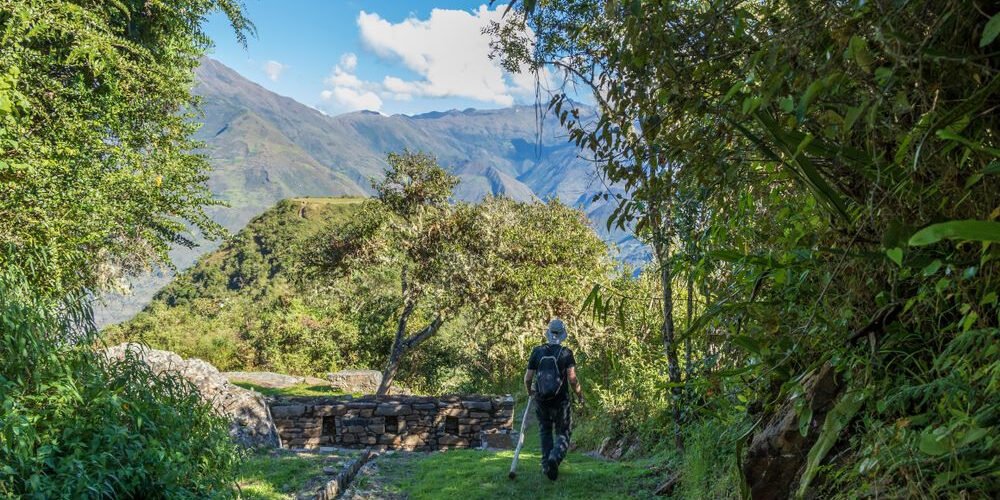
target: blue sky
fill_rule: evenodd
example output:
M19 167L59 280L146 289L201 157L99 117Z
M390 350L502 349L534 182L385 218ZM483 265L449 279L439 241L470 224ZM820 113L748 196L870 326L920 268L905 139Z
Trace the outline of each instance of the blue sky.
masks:
M411 114L436 110L503 107L534 102L533 76L507 74L487 58L487 39L478 32L490 19L498 19L506 5L489 6L487 1L246 0L247 13L258 29L257 38L250 38L246 50L238 44L224 16L216 15L209 19L207 30L217 46L209 54L262 86L331 114L370 108L387 114L402 113Z

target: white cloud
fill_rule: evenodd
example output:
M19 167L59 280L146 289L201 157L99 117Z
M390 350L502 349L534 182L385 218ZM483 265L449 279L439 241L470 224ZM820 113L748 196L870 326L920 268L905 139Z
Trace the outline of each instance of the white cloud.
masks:
M357 19L361 43L382 61L401 63L407 71L417 74L416 78L407 79L394 75L385 75L381 81L370 81L357 77L358 57L355 53L343 53L324 82L327 88L321 92L322 106L331 112L344 112L365 109L379 111L385 101L406 101L416 98L454 97L471 99L507 107L519 99L530 100L534 99L535 83L534 74L511 74L503 70L498 63L489 59L489 37L481 32L492 21L500 21L506 5L498 5L492 10L485 4L471 11L462 10L433 9L427 19L410 17L396 24L375 13L360 12ZM550 79L546 71L542 78Z
M323 101L329 104L332 111L344 112L363 110L379 111L383 104L383 100L377 93L377 85L362 81L353 72L357 66L357 56L352 53L346 53L341 56L340 61L332 70L330 76L325 79L324 83L333 88L322 91L320 96Z
M288 66L277 61L273 60L269 60L263 64L262 68L265 73L269 79L273 81L277 81L285 70L289 67Z
M480 31L492 20L500 21L505 6L500 5L491 10L486 4L473 11L433 9L428 19L423 20L412 17L398 23L392 23L375 13L360 12L357 21L363 44L381 58L400 61L408 69L419 75L419 79L407 81L395 76L387 76L382 83L383 91L393 96L442 97L463 97L506 106L514 103L515 97L531 95L534 91L533 75L509 75L496 62L489 59L489 38Z
M321 93L321 97L326 101L334 101L340 110L345 111L370 110L377 111L382 107L383 101L378 95L371 91L359 90L343 87L337 87L331 90L325 90Z
M339 67L340 66L346 71L352 71L356 68L357 64L357 58L356 54L352 53L346 53L341 56Z

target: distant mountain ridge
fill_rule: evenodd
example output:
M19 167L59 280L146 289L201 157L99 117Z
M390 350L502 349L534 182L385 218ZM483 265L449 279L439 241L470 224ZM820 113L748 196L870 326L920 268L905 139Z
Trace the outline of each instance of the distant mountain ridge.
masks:
M604 238L623 247L623 255L634 255L640 246L625 233L608 233L603 223L609 210L602 202L592 203L593 195L603 190L592 164L578 157L579 150L567 141L559 124L551 117L539 124L533 107L525 106L492 110L456 110L415 115L387 115L366 111L330 116L250 81L218 61L205 58L197 71L196 95L200 96L204 124L197 134L213 167L208 183L212 192L229 206L210 208L211 217L233 232L282 199L303 196L353 196L370 194L370 179L382 176L386 154L406 148L432 153L462 181L455 191L457 199L476 201L491 193L521 200L558 198L564 202L585 209ZM134 281L134 295L127 297L112 297L109 305L98 307L96 313L100 325L125 320L147 304L154 291L169 282L170 273L161 272ZM219 243L207 243L193 250L177 249L171 256L180 269L190 266L198 256L215 248Z

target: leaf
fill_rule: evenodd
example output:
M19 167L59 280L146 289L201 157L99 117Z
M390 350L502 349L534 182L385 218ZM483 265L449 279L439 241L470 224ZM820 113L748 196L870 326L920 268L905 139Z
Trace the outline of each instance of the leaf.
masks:
M989 242L1000 242L1000 222L973 220L959 220L933 224L918 231L911 237L908 243L911 246L923 246L935 243L943 239L980 241Z
M936 432L932 429L928 429L921 434L918 446L921 452L933 456L939 456L947 453L951 450L947 442L942 442Z
M812 421L813 413L812 406L806 405L804 409L800 412L798 426L801 436L805 437L808 433L809 427Z
M936 258L935 260L925 267L922 272L924 276L931 276L937 272L942 266L942 262Z
M965 184L965 189L968 189L977 183L986 175L991 175L1000 173L1000 160L994 160L979 172L971 175Z
M856 62L866 71L870 71L872 62L872 58L867 46L866 40L859 36L855 35L851 37L849 44L850 48Z
M1000 33L1000 13L999 13L992 16L985 26L982 35L979 46L984 47L994 41Z
M838 440L841 430L850 422L861 407L865 399L865 394L857 390L844 394L835 406L827 415L822 427L817 441L809 451L806 467L802 475L799 488L796 497L803 498L808 488L809 484L818 470L820 464L829 451Z
M747 335L740 335L732 338L732 342L745 350L751 354L757 355L759 356L763 350L761 345L758 341Z
M901 248L894 248L886 250L886 255L894 262L899 266L902 267L903 251Z

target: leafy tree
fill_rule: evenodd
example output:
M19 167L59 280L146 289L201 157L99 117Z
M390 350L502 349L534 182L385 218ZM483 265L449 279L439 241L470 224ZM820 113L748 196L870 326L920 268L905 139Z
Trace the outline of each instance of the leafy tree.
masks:
M393 343L378 394L386 394L396 375L403 356L435 334L460 304L458 296L447 293L450 287L457 286L463 276L460 272L463 256L453 237L456 227L448 200L458 180L443 170L430 155L408 152L390 153L387 158L389 165L384 180L373 184L377 198L365 203L356 219L338 230L312 259L318 269L341 275L372 264L390 267L398 274L398 286L401 309L397 317ZM421 320L421 327L412 330L411 321Z
M706 223L698 267L716 291L684 335L723 331L723 342L700 353L706 362L724 364L703 385L714 397L704 402L729 412L748 410L763 422L793 406L806 444L815 443L798 494L812 487L849 496L860 487L899 496L990 494L998 489L980 457L995 451L995 442L976 440L996 399L988 395L992 384L981 378L991 365L968 348L1000 333L995 292L998 188L996 183L998 78L996 45L1000 24L995 5L979 1L765 2L551 1L516 2L504 22L492 27L498 53L508 67L554 68L593 91L602 119L583 122L565 94L555 94L550 104L579 146L593 152L606 175L630 190L617 215L626 222L647 219L651 196L670 201L668 217L677 217L679 191L703 192ZM811 415L801 381L825 362L833 365L844 382L835 388L843 405L859 412L838 411L825 418ZM817 487L813 478L843 428L856 432L851 455L832 473ZM962 401L937 398L943 386L962 387ZM675 165L657 186L649 182L656 167ZM960 370L944 374L939 367L956 365L958 351L965 353ZM920 477L914 482L882 481L888 477ZM674 232L664 246L692 236ZM769 456L756 449L747 463ZM777 495L792 494L786 483ZM752 465L743 471L760 475ZM868 350L856 347L865 338Z
M228 423L213 413L192 385L175 376L156 376L137 358L112 363L98 352L88 304L90 294L112 286L116 280L165 257L169 244L187 244L186 223L211 235L219 232L201 210L212 201L204 182L207 162L191 152L194 102L190 95L194 67L210 42L199 25L211 11L225 11L241 39L252 30L238 3L228 0L195 0L175 2L4 1L0 2L0 497L159 497L194 498L230 496L233 471L238 455L228 435Z
M468 297L463 317L467 323L453 341L463 359L477 390L509 390L511 383L523 369L526 356L532 346L541 341L545 326L550 319L557 316L567 321L578 357L601 350L598 330L578 308L587 289L595 283L605 283L613 272L606 246L590 226L584 214L557 201L524 203L500 197L490 197L477 204L459 206L460 217L467 220L459 234L460 243L472 259L469 271L474 277L462 293ZM580 362L583 376L591 372L586 363Z
M405 356L439 332L446 323L461 317L469 331L461 333L464 340L447 349L455 355L470 338L479 340L468 358L476 363L476 371L498 379L511 374L512 358L522 358L532 331L535 336L547 320L557 314L573 315L572 297L607 270L606 250L580 213L555 202L547 204L523 204L500 198L489 198L480 204L449 203L448 199L457 181L426 154L406 152L388 155L389 168L384 180L374 185L378 197L365 203L358 216L323 239L310 260L320 273L393 276L398 292L390 296L396 305L393 339L379 394L387 392ZM514 351L499 349L505 339L517 339ZM383 294L373 293L370 300L384 302ZM503 359L502 366L492 366L491 360Z
M166 261L170 244L191 245L187 223L211 236L220 234L220 228L203 213L203 206L215 204L205 184L208 162L194 151L198 145L189 137L197 129L195 99L190 95L194 70L210 41L199 25L208 13L220 9L228 15L241 41L253 29L234 0L188 0L181 2L103 3L77 1L5 0L0 5L0 198L0 267L20 267L26 264L18 255L33 251L47 256L40 268L21 268L36 290L56 296L85 289L97 291L115 286L119 278L144 268L154 261Z

